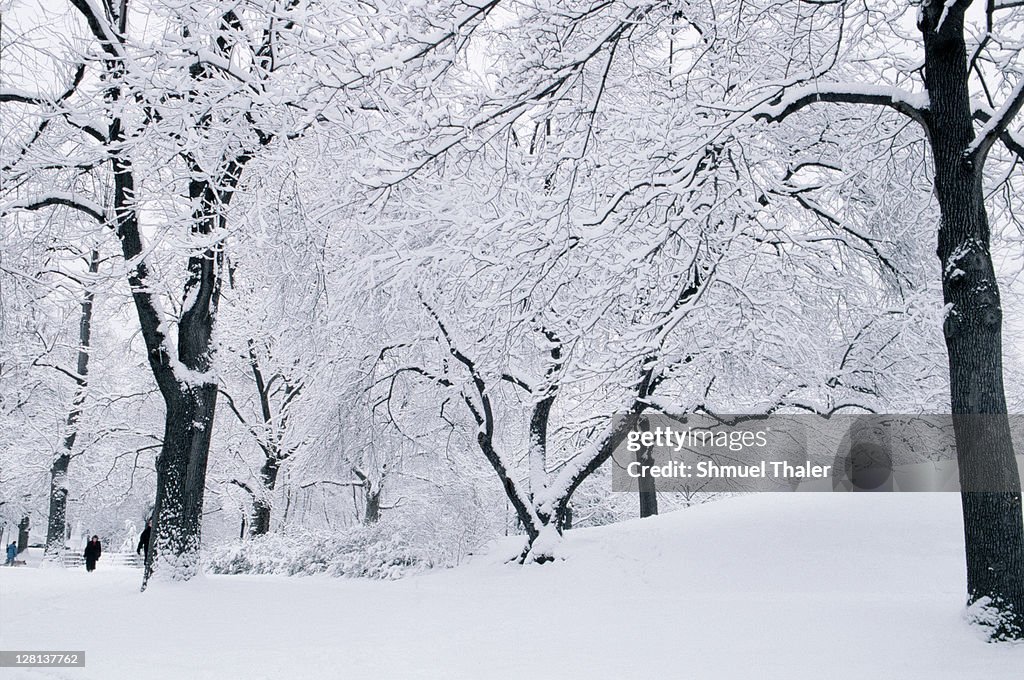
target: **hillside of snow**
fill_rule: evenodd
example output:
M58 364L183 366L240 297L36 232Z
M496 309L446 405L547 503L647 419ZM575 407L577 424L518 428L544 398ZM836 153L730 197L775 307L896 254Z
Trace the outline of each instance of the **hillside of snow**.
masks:
M1024 645L988 645L963 619L965 583L959 497L951 494L766 494L726 500L659 517L568 533L564 561L525 568L502 563L510 546L504 542L466 566L389 582L306 577L208 576L187 584L161 585L139 593L139 571L100 566L93 575L81 570L0 568L0 649L86 650L86 668L4 671L3 677L113 680L378 678L385 679L578 678L799 679L894 678L1001 680L1024 675Z

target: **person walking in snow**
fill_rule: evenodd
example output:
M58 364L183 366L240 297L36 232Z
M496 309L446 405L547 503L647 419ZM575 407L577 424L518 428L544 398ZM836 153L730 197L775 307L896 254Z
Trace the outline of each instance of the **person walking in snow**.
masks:
M144 559L148 559L152 523L152 519L149 519L144 530L141 534L137 548L137 554L143 554Z
M91 572L95 570L97 562L101 554L101 545L98 536L94 535L87 544L85 549L84 556L86 563L87 572Z
M16 542L12 541L6 548L6 565L13 566L17 553L17 546Z

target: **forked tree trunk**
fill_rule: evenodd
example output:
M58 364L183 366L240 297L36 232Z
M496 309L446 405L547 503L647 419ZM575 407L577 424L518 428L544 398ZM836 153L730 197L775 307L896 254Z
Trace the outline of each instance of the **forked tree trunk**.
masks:
M176 368L151 360L166 408L164 439L157 460L157 490L152 531L153 540L144 576L144 587L157 564L165 579L186 580L198 573L202 513L207 465L218 392L217 386L208 377L212 359L211 340L220 293L220 251L210 248L189 258L184 298L192 302L182 314L178 326L178 357L180 365ZM225 219L217 210L227 203L212 197L208 183L192 182L190 194L199 208L193 215L194 232L202 234L210 234ZM158 357L165 362L170 361L164 352Z
M82 15L103 56L102 95L107 111L106 134L91 131L105 143L113 182L111 211L100 220L116 232L127 268L127 277L146 347L147 358L164 401L166 422L161 450L157 460L157 494L143 586L148 582L156 564L166 564L169 579L186 579L196 574L206 468L217 397L216 386L209 377L213 348L211 339L219 298L223 243L213 235L225 229L225 213L251 155L230 144L215 166L209 168L190 152L183 152L191 179L188 185L192 235L208 245L200 252L193 252L188 259L176 353L167 334L166 322L153 288L140 229L138 197L131 150L132 131L125 128L130 119L121 116L125 103L135 100L134 93L127 92L127 0L69 1ZM194 87L183 101L194 105L198 86L208 77L207 65L197 61L188 69ZM219 18L224 37L240 28L238 16L231 9ZM217 134L210 130L214 117L208 113L199 118L192 132ZM230 58L232 44L226 39L214 41L220 57ZM262 147L274 138L258 130L250 117Z
M368 525L374 524L379 521L382 508L381 505L381 498L383 490L383 476L377 483L369 476L357 468L353 468L352 472L361 482L359 485L362 489L364 503L363 524Z
M163 444L157 460L157 491L152 532L155 539L145 568L143 588L157 567L166 580L187 580L198 574L202 515L207 465L218 392L217 386L209 377L213 352L212 335L220 297L223 256L219 246L213 246L189 258L184 293L186 305L178 324L178 368L154 369L167 410ZM215 181L194 178L189 184L189 197L195 208L192 214L192 233L207 236L225 229L225 213L248 157L241 157L228 163L226 172Z

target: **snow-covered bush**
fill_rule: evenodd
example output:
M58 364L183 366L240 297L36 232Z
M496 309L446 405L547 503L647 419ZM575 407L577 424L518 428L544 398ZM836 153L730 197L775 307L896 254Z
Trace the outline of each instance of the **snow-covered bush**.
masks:
M395 527L381 523L371 526L354 526L338 532L316 531L303 531L286 534L275 533L234 542L211 549L205 557L207 571L220 574L270 574L291 575L326 574L337 576L383 579L396 579L433 566L433 561L426 551L413 547Z

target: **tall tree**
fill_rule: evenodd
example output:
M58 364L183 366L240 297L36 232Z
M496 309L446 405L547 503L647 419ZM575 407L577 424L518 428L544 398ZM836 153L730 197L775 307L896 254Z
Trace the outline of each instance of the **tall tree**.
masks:
M100 256L97 250L93 250L88 258L87 278L83 281L84 291L80 311L76 368L73 373L68 372L75 380L76 386L72 404L66 419L62 450L55 456L50 468L50 487L47 532L44 555L47 560L60 560L64 550L67 518L68 480L68 471L79 432L79 422L87 392L94 298L95 294L89 279L99 271Z
M0 99L20 103L38 103L43 110L38 130L12 164L22 162L20 173L31 178L31 156L54 117L64 121L97 147L90 155L106 166L110 182L110 210L104 210L83 194L40 191L29 198L10 202L5 210L66 206L87 214L110 227L119 240L149 363L166 407L162 448L157 460L157 490L152 545L144 574L147 580L158 562L169 578L186 579L196 574L206 468L216 407L217 385L209 376L213 358L212 336L220 295L227 210L241 180L242 171L259 148L268 145L273 137L261 131L249 106L227 104L233 94L251 102L276 65L279 35L291 25L274 7L256 20L266 25L251 42L240 17L229 7L222 8L212 26L180 16L181 25L168 27L191 40L196 59L188 65L183 79L173 70L163 88L156 88L129 32L130 2L69 0L83 20L100 58L84 55L69 87L61 97L23 97L14 92ZM184 167L186 176L187 230L193 240L186 259L181 308L173 337L169 316L164 312L143 234L141 207L144 196L135 163L144 156L133 140L144 131L161 136ZM94 104L87 92L77 93L88 65L97 69L101 88L100 111L104 125L83 121ZM251 50L250 73L239 83L229 59L235 48ZM35 169L76 167L52 159ZM219 96L226 112L216 114L209 104ZM207 37L213 46L206 52Z
M933 186L940 213L937 253L942 272L942 292L946 312L943 326L948 358L950 392L962 492L969 604L985 605L998 616L991 634L994 639L1024 638L1024 534L1019 477L1010 434L1003 381L1002 312L999 289L991 253L991 232L986 204L985 169L992 146L1001 140L1011 152L1020 155L1024 149L1009 129L1024 103L1024 78L992 89L985 82L991 75L979 59L996 30L999 13L1011 10L1016 4L986 3L986 30L969 52L965 24L971 0L944 2L925 0L920 7L917 24L923 48L923 94L892 87L820 80L777 90L777 97L767 105L750 107L750 118L777 123L818 102L889 107L917 123L929 141L934 169ZM986 98L1002 92L1003 103L990 109L973 103L973 90L980 89ZM1007 60L992 59L989 66L1006 68Z
M233 480L234 484L245 490L252 499L252 514L249 532L253 536L266 534L270 529L272 507L270 497L276 486L281 465L294 453L295 448L286 444L284 438L288 429L289 413L294 401L302 391L302 384L282 372L276 372L269 376L265 376L257 350L255 340L249 339L247 343L249 365L253 378L259 413L258 420L252 420L245 415L230 394L222 388L221 392L226 399L229 408L255 441L263 456L258 475L259 485L255 490L247 481Z

